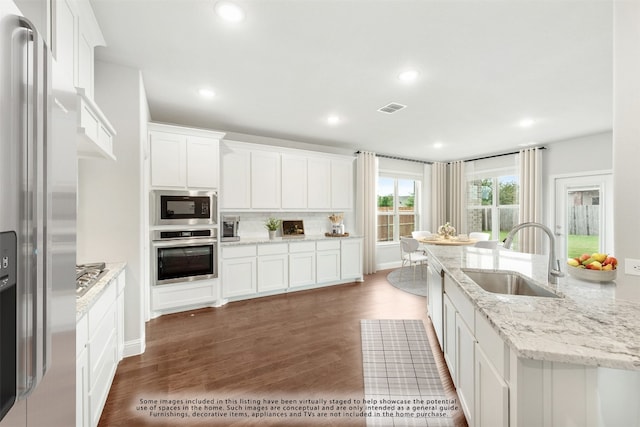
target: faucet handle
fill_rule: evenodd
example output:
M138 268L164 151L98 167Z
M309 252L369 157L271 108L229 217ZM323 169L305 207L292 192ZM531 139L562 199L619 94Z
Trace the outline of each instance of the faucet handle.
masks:
M562 272L561 267L560 261L558 258L556 261L557 265L557 269L554 269L550 271L550 274L557 277L564 277L564 272Z

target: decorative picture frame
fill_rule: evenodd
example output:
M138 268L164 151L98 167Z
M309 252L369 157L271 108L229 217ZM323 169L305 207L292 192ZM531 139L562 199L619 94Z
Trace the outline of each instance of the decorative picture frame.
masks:
M301 220L282 220L282 238L301 238L305 237L303 221Z

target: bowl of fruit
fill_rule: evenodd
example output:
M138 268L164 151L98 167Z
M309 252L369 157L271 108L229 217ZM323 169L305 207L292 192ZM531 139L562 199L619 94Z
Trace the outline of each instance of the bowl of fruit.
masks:
M583 280L601 282L607 282L615 280L617 273L617 266L618 262L616 258L607 254L599 253L588 254L584 253L579 257L573 258L569 258L567 262L568 266L568 272L570 275Z

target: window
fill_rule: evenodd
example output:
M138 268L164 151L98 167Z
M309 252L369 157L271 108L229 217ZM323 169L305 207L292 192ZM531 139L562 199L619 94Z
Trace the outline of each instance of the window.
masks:
M492 239L503 240L511 229L518 223L519 209L519 176L508 171L495 171L491 173L486 173L481 176L475 176L468 178L467 200L467 223L469 232L481 231L490 233Z
M419 206L417 197L419 185L419 181L409 178L396 177L390 176L379 176L377 191L378 221L377 242L386 242L399 241L401 237L411 236L411 232L416 230L416 224L419 224L417 206Z

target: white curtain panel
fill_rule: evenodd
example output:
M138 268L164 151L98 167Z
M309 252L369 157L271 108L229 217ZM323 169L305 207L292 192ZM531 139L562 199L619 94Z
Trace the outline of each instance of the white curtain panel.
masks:
M356 197L357 219L359 234L364 237L363 258L363 274L371 274L376 272L376 252L377 230L377 195L378 165L378 160L375 153L367 152L360 152L357 156L357 175L356 184L357 188Z
M465 161L453 161L448 166L448 202L449 206L448 211L448 221L457 231L466 233L466 186L465 165Z
M437 232L439 226L448 221L447 214L447 163L435 162L431 166L431 222L430 229L433 233Z
M542 151L538 148L521 149L517 157L520 179L519 210L519 222L541 222L542 218ZM519 231L519 250L523 252L542 254L543 249L542 236L542 232L529 228Z

